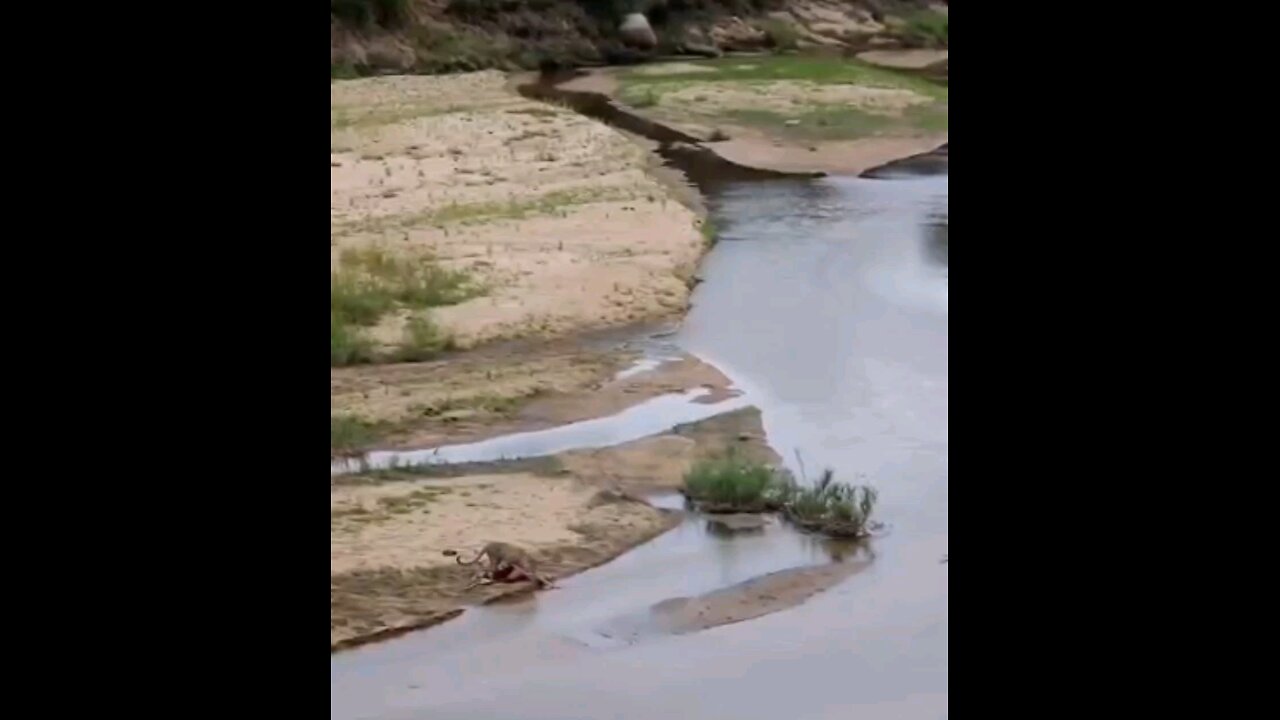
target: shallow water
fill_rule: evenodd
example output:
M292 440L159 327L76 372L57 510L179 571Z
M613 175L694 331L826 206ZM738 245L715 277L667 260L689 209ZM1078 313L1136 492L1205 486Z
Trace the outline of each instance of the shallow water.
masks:
M577 422L543 430L512 434L472 443L441 446L437 448L403 451L377 451L366 454L362 459L342 460L331 463L331 474L354 472L364 469L384 469L389 467L443 463L466 463L521 459L546 456L573 449L609 447L667 431L679 424L698 421L749 405L742 397L729 398L714 403L698 402L711 394L711 389L699 387L684 392L656 396L614 415Z
M439 628L333 656L331 662L333 718L707 718L946 718L947 706L947 554L947 177L893 181L845 179L757 184L729 189L712 202L723 240L707 258L692 310L676 342L724 370L746 396L738 400L761 407L771 443L799 471L797 448L810 477L829 464L841 479L870 482L880 490L879 514L894 530L874 543L875 559L867 570L795 608L755 620L682 636L650 637L634 644L601 634L622 619L669 598L703 593L786 567L823 561L847 549L774 525L761 534L724 538L709 532L698 518L596 570L559 581L560 588L507 604L478 608Z

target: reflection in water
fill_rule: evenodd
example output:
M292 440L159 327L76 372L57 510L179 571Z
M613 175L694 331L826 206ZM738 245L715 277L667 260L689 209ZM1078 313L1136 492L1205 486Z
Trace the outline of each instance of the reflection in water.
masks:
M733 188L708 200L712 216L719 229L719 239L730 242L756 240L761 234L776 237L799 238L822 232L823 228L847 219L852 215L874 214L873 207L851 207L846 196L833 184L794 180L779 180ZM749 209L744 209L738 199L743 191L750 192L752 201Z

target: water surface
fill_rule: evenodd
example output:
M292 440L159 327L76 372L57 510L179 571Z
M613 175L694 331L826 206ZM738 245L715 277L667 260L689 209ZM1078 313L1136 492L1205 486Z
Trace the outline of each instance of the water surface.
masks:
M560 588L508 604L470 610L458 620L424 632L332 657L333 718L531 719L633 718L934 720L947 717L947 565L939 563L947 549L947 180L946 176L895 181L845 179L759 184L730 188L711 202L723 239L706 260L692 310L676 342L724 370L750 403L761 407L770 440L798 472L797 449L810 476L829 464L842 479L870 482L880 490L879 515L893 531L875 543L871 568L795 608L744 623L632 644L601 635L612 622L668 598L703 593L778 569L827 560L841 548L775 525L760 535L726 538L709 533L695 516L679 528L603 567L559 582Z

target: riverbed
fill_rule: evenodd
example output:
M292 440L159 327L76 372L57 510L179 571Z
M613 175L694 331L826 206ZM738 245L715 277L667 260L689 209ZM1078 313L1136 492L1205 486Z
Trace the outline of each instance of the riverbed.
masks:
M945 718L947 707L948 549L948 377L947 176L872 181L842 177L762 182L726 187L708 200L721 240L704 262L691 310L674 343L721 369L742 393L740 401L761 408L770 443L792 468L811 477L830 465L840 480L872 484L881 492L877 514L891 529L868 550L850 549L773 524L754 534L729 537L707 531L704 519L692 514L680 527L606 565L559 582L560 587L511 602L476 608L444 626L331 657L332 718L341 718L744 718ZM778 570L835 559L866 564L838 585L789 610L699 632L670 635L616 632L654 604L709 592ZM655 503L679 503L679 496L658 496Z

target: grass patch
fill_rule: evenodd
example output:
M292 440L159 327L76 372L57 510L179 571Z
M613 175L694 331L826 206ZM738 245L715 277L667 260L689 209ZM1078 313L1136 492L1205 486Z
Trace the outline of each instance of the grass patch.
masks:
M935 11L927 10L914 13L905 18L906 25L903 31L904 39L913 44L925 46L939 46L943 48L948 47L948 16Z
M706 512L760 512L778 509L786 496L788 486L783 475L768 465L748 460L730 451L726 456L698 461L686 475L684 493Z
M624 95L627 99L628 104L635 108L646 108L656 106L660 101L660 94L652 88L645 88L629 95Z
M706 60L689 63L707 68L707 72L655 75L625 72L620 75L622 84L619 96L622 101L636 107L649 107L662 104L664 95L706 83L732 83L749 90L770 82L793 81L820 84L846 84L878 88L907 90L928 98L930 102L907 108L899 115L867 111L841 104L814 104L791 111L744 108L716 110L700 109L698 102L678 109L711 122L721 121L759 128L775 135L801 140L837 140L862 138L896 130L942 132L948 129L947 88L923 78L871 66L856 60L795 56L737 60Z
M698 229L703 238L705 247L709 249L715 245L718 239L718 228L710 218L706 218L702 220Z
M417 213L331 224L331 234L336 236L404 230L423 225L441 226L455 224L466 225L560 214L568 207L596 202L622 201L635 199L635 193L621 188L606 187L554 191L531 199L500 202L450 204Z
M842 105L814 105L802 112L785 114L773 111L740 109L723 111L722 116L730 121L766 130L772 135L800 140L841 140L868 137L898 129L904 129L934 133L947 131L949 127L949 113L945 104L934 103L927 105L919 105L906 109L900 117L868 112Z
M483 289L473 283L467 274L442 268L430 258L404 258L391 255L377 248L349 249L341 254L339 269L331 272L331 366L340 366L372 361L374 357L369 343L360 334L359 328L375 325L384 315L397 309L420 310L432 307L456 304L481 293ZM404 344L400 351L405 358L433 356L450 347L450 339L427 318L418 316L408 322Z
M472 414L499 415L509 415L521 404L539 394L535 391L524 396L518 397L481 394L460 398L446 398L428 405L417 405L410 408L411 412L418 416L430 418L440 418L446 421L468 417Z
M924 79L873 66L855 59L793 56L744 59L699 60L688 63L706 68L706 72L674 73L670 75L624 72L619 75L623 100L647 89L659 94L664 90L693 82L755 82L789 80L799 80L817 83L845 83L875 87L907 89L937 99L946 99L948 90Z
M336 80L353 79L358 78L365 74L364 69L357 65L347 61L342 62L331 63L331 80Z
M338 367L373 362L374 355L371 343L359 333L358 329L345 322L336 314L331 314L331 367Z
M815 106L805 112L787 114L764 110L725 110L723 116L732 121L745 125L769 130L772 134L799 139L828 140L849 139L872 136L896 125L895 118L865 112L845 106ZM788 124L791 120L799 123Z
M331 454L343 454L352 453L364 448L375 441L384 434L385 429L383 424L348 415L331 415Z
M931 105L927 106L917 106L907 110L905 116L914 127L931 132L946 132L949 128L949 112L946 106Z
M873 488L865 486L853 486L834 480L834 472L828 468L815 485L808 487L791 486L784 504L784 513L791 522L805 529L819 531L835 537L861 538L869 535L871 528L871 516L877 500L877 494Z
M414 316L405 324L404 339L394 355L395 359L400 362L419 362L433 359L442 353L455 348L454 340L428 317Z

